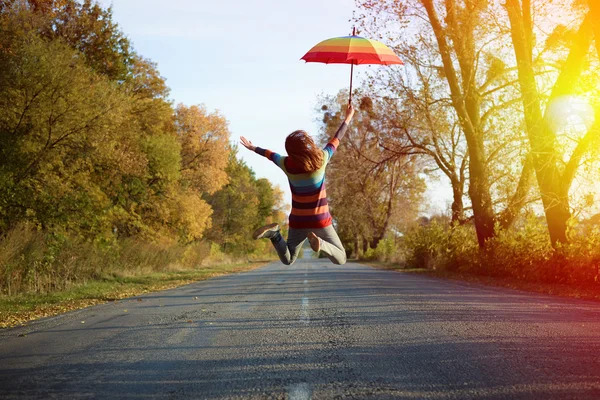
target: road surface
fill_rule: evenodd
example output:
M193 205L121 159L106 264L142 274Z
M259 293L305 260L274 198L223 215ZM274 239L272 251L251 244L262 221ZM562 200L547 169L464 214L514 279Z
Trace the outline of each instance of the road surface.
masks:
M289 267L277 262L254 271L212 279L187 286L81 310L36 322L27 327L0 331L0 399L56 398L61 399L93 398L186 399L194 398L321 399L347 398L454 399L533 399L600 399L600 303L580 301L373 269L352 262L340 267L308 256Z

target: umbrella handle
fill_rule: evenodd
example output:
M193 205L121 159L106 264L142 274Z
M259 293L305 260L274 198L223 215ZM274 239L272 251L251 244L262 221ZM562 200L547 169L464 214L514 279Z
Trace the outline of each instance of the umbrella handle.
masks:
M349 99L349 105L351 105L352 95L352 86L353 74L353 70L354 62L352 62L351 65L351 73L350 80ZM356 29L357 28L353 27L352 36L355 36L356 34Z
M354 63L352 63L351 66L350 86L349 93L349 105L351 104L352 98L352 85L353 73L353 69Z

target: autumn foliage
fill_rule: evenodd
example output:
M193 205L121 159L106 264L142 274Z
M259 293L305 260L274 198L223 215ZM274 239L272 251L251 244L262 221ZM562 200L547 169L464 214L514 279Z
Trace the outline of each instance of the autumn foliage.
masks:
M269 220L280 219L281 195L268 181L256 179L249 167L239 161L229 142L230 134L226 118L217 111L210 111L200 105L173 105L166 85L155 64L138 54L112 18L111 11L90 0L8 0L0 4L0 293L18 293L24 291L48 291L84 280L118 272L127 273L141 269L194 268L216 252L233 253L229 244L234 238L250 236L253 229ZM221 228L222 216L231 204L221 201L232 185L243 185L245 198L235 202L236 210L247 213L236 224ZM243 254L247 255L260 249L252 243L246 243Z

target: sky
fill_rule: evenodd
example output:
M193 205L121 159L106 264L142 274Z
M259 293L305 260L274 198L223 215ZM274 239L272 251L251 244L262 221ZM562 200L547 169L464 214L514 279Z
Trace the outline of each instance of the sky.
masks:
M349 85L350 66L307 63L299 59L313 46L323 39L351 34L354 0L135 0L99 0L100 4L113 7L113 18L128 37L139 54L157 63L158 69L171 90L171 97L175 104L182 103L186 105L203 104L210 112L218 110L228 119L232 142L239 143L239 137L244 136L259 146L285 155L284 141L287 135L296 129L303 129L313 135L318 135L317 99L319 95L334 95ZM286 176L270 161L241 147L240 155L260 178L267 178L284 190L286 203L292 202ZM358 84L368 68L387 68L378 66L361 66L355 68L354 85ZM440 204L444 202L443 194L434 194Z

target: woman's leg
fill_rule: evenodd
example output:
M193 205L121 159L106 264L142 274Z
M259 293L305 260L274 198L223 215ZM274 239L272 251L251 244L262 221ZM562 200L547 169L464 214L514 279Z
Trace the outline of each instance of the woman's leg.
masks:
M334 264L341 265L346 264L346 252L335 230L331 224L328 227L311 230L320 240L320 251L324 253Z
M287 265L293 264L297 258L307 237L306 236L307 232L304 230L289 228L287 243L280 233L279 233L270 239L282 262Z

